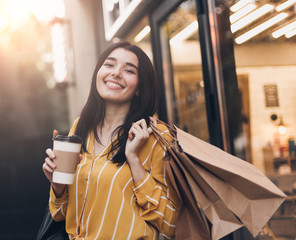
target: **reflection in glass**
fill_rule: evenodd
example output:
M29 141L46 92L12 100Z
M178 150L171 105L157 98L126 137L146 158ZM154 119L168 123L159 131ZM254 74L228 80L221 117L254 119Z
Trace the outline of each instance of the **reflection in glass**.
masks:
M204 86L201 63L200 45L198 35L198 22L196 18L196 10L195 1L185 1L172 13L166 19L161 26L161 41L163 61L163 67L168 118L169 122L177 125L186 131L206 141L209 141L207 119L204 92Z
M231 28L223 35L232 37L234 41L234 51L237 79L241 95L243 116L242 121L243 129L240 137L245 140L245 146L238 138L234 139L235 149L244 148L246 153L246 159L262 171L282 190L287 194L288 198L274 215L268 223L268 230L274 235L274 239L295 239L296 235L295 227L296 191L296 149L295 145L296 129L296 77L296 60L295 56L296 50L296 0L262 1L247 1L243 0L229 2L227 6L223 0L215 0L216 8L220 8L225 16L230 17L229 24ZM251 3L253 7L246 12L247 5ZM252 236L237 238L240 239L253 239ZM255 239L261 240L266 238L259 236ZM245 14L237 14L240 12Z
M145 16L131 31L125 38L125 40L138 46L143 49L143 50L148 56L153 63L153 57L151 44L150 37L150 32L151 30L149 25L147 16Z

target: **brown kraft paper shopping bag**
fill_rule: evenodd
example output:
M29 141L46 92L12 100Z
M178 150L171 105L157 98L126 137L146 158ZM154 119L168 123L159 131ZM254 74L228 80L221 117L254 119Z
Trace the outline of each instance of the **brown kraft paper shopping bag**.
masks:
M189 240L193 239L198 240L211 240L209 228L197 205L191 192L190 188L183 175L184 174L180 168L172 161L167 154L168 159L165 156L164 161L165 167L168 175L182 201L181 211L180 212L177 225L176 230L175 240Z
M173 162L183 173L181 177L188 183L191 193L195 200L195 204L200 207L212 224L212 239L218 239L234 231L238 228L245 225L255 237L284 200L286 196L265 176L254 166L223 151L216 147L193 136L175 127L170 126L166 124L168 127L174 139L174 144L168 141L160 134L161 130L156 127L152 126L153 131L155 135L162 144L168 148L171 158L169 162ZM179 184L178 188L183 187Z
M175 152L174 162L176 163L183 169L184 175L191 189L192 193L195 197L195 201L201 206L201 208L209 220L212 224L211 235L213 239L219 239L225 236L243 226L243 225L237 218L233 212L227 208L227 207L217 194L199 174L199 173L195 171L195 166L190 166L191 160L183 153Z

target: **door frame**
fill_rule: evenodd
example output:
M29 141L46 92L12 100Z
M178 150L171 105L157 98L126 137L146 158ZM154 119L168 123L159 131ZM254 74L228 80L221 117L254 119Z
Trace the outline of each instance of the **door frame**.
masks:
M205 87L205 97L210 141L210 143L220 148L224 149L222 130L220 115L219 101L218 96L213 54L212 43L210 32L209 18L206 0L196 0L196 12L199 25L199 30L198 30L200 42L202 62L202 68ZM162 64L163 61L161 51L160 29L161 23L185 0L164 0L149 16L149 20L151 28L151 44L152 44L154 64L157 75L159 79L161 93L158 114L160 119L167 121L167 111L165 95L164 76Z

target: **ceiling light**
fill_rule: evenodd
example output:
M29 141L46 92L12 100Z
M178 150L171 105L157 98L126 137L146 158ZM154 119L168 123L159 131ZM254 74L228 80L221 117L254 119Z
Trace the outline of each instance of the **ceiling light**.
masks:
M256 8L256 5L251 3L252 4L249 4L242 8L238 11L230 16L230 22L233 23L244 16L249 13Z
M263 31L267 29L275 24L279 22L288 16L288 14L286 13L281 13L276 16L270 19L254 28L243 34L235 39L236 44L240 44L248 40L257 35Z
M276 7L276 11L278 11L278 12L283 10L291 6L296 3L296 0L289 0L280 5Z
M189 38L198 28L198 24L197 20L195 20L172 38L170 40L170 44L176 44L180 42Z
M254 0L241 0L239 1L232 6L231 5L230 9L232 12L236 12L240 9L244 7L246 5L251 2L254 2Z
M137 44L139 42L149 34L151 30L150 27L151 26L146 25L148 26L146 26L135 36L134 40Z
M287 33L285 35L286 38L290 38L296 35L296 29L295 29L291 31L290 31Z
M274 6L269 4L265 4L265 5L254 11L248 15L231 25L231 29L232 33L233 33L244 27L262 16L267 13L273 10L274 8Z
M283 135L287 133L287 125L283 122L283 118L281 116L279 122L277 126L278 126L278 130L281 135Z
M274 38L278 38L282 36L288 32L294 29L295 27L296 29L296 21L293 22L287 25L272 33L272 35Z

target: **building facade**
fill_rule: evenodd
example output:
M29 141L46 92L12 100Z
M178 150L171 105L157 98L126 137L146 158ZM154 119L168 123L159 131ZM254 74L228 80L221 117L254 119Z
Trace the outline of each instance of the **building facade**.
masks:
M141 47L152 60L157 73L162 92L158 113L160 119L175 124L193 135L211 143L253 164L263 172L289 196L287 200L269 222L270 229L276 236L285 239L294 239L296 235L295 219L296 213L296 149L295 145L296 129L296 83L296 1L283 0L279 1L227 0L121 0L81 1L66 1L67 16L70 20L72 29L76 85L68 89L70 101L70 118L72 122L79 114L88 94L90 81L97 59L101 51L113 41L126 40ZM242 230L229 237L229 239L253 239L246 231Z

